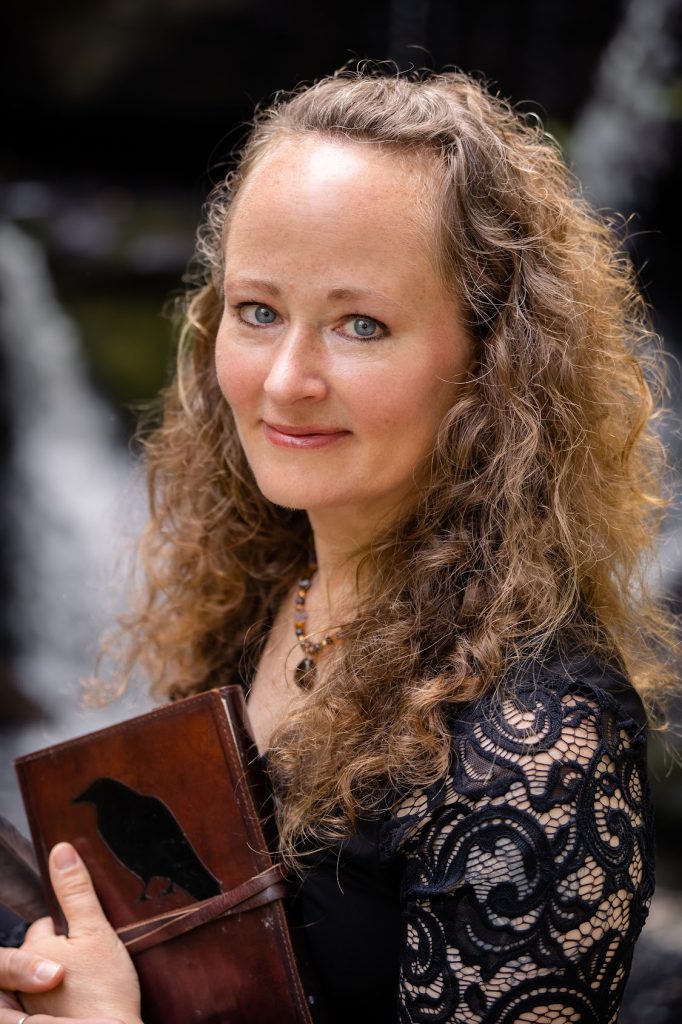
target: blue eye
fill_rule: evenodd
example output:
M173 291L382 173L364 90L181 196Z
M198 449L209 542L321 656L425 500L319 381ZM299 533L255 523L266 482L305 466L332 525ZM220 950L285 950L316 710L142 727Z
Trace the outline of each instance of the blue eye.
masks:
M277 318L276 312L267 305L254 303L243 303L238 308L239 316L244 322L250 326L268 326L275 322Z
M254 309L254 317L258 323L267 324L273 323L277 316L272 309L263 305L257 305Z
M356 337L363 339L374 339L382 336L384 332L384 328L375 320L369 317L361 316L352 317L349 322Z

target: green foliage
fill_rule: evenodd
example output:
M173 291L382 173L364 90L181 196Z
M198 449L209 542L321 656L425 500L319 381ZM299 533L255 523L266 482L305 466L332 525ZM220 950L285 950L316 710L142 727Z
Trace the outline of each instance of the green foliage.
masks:
M65 308L78 325L85 354L97 385L115 405L127 410L153 400L168 379L174 346L172 325L162 312L164 296L152 293L120 294L113 290L65 298Z

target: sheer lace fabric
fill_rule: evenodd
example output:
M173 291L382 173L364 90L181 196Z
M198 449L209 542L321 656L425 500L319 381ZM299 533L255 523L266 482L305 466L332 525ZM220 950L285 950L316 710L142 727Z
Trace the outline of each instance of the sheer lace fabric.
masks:
M470 1022L474 1024L608 1024L616 1020L636 938L644 922L653 890L652 822L646 775L646 749L643 722L629 717L611 692L591 679L545 669L515 686L513 699L485 698L454 721L452 770L445 781L406 797L386 822L381 837L382 856L389 859L402 854L405 864L401 890L403 941L399 1004L400 1022Z

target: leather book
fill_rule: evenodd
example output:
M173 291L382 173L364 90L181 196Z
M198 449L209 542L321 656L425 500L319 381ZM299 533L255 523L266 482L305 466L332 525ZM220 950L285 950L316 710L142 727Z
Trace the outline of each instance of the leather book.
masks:
M132 719L17 759L16 766L48 907L59 933L67 930L49 881L46 858L54 844L65 839L76 847L86 863L105 913L133 956L142 991L142 1019L151 1024L310 1024L308 1000L300 979L283 906L288 887L281 866L273 861L274 838L268 780L251 737L240 686L228 686L169 704Z

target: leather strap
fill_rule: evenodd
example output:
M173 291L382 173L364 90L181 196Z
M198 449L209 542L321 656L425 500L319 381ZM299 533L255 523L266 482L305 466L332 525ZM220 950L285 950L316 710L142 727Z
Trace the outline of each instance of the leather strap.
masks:
M286 880L286 868L280 864L275 864L233 889L206 900L117 929L117 933L131 954L135 954L189 931L208 922L222 917L244 912L282 898L289 892Z

